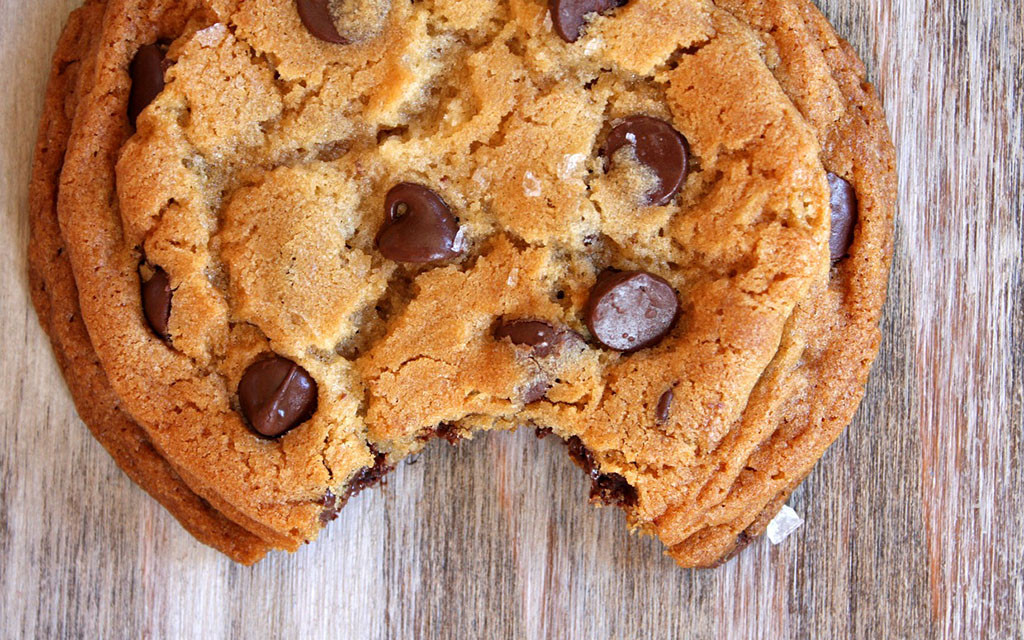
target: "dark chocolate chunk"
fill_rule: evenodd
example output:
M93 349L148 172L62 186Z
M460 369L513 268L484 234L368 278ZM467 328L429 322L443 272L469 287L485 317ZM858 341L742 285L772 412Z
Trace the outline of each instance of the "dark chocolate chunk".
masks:
M496 329L494 334L497 339L508 337L514 345L526 345L532 347L533 354L539 357L550 355L561 339L560 333L551 325L543 321L521 320L504 322Z
M835 174L828 172L827 178L830 189L831 231L829 240L830 256L834 264L846 256L853 238L853 232L858 216L858 204L856 194L852 186L849 182Z
M250 365L244 373L238 387L238 396L243 414L252 428L261 435L276 438L309 419L316 410L318 385L306 370L290 360L279 356L268 359L260 360Z
M350 42L340 34L331 11L330 0L296 0L296 5L299 16L306 29L315 37L324 41L336 44L346 44Z
M607 271L601 274L592 290L584 311L586 324L597 341L608 348L626 352L635 351L655 344L667 334L676 318L679 306L678 299L671 285L660 277L640 271L615 272Z
M671 387L660 396L656 409L656 418L659 423L663 423L667 422L670 416L671 407L674 397L674 393Z
M453 258L459 255L461 250L457 245L459 227L446 203L436 193L421 185L409 183L399 183L388 192L385 203L385 221L377 237L377 249L387 258L398 262L423 263Z
M568 42L574 42L580 37L587 15L593 13L601 13L626 4L629 0L551 0L550 8L553 25L556 32L562 39Z
M141 293L144 315L150 327L156 335L166 342L170 340L168 328L173 294L168 275L161 267L155 267L152 277L141 285Z
M624 145L633 146L638 161L653 170L659 179L659 183L653 190L646 194L646 204L658 206L667 204L679 191L687 176L689 160L688 144L683 136L667 122L653 117L639 115L627 118L611 130L608 136L604 153L608 161L610 171L614 153Z
M141 46L138 50L129 66L129 72L131 83L127 111L130 122L134 127L138 116L164 88L164 73L167 67L165 57L166 46L155 43Z

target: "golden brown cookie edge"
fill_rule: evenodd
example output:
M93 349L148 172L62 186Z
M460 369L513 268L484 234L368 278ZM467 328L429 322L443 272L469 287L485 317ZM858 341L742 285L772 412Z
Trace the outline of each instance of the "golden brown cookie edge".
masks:
M77 288L57 220L56 193L78 94L78 69L95 49L100 23L104 14L105 0L92 0L71 14L60 38L53 59L34 158L29 200L30 222L29 277L32 300L81 417L94 436L129 477L168 510L193 537L243 564L252 565L263 557L269 548L261 539L224 516L191 490L152 446L142 428L123 411L98 360L80 314Z
M844 118L828 128L815 128L822 144L823 160L827 170L842 164L851 164L851 180L859 196L859 225L849 256L835 267L827 283L820 283L789 320L786 335L805 333L827 304L823 289L842 292L841 312L830 327L816 332L831 337L817 364L821 373L803 402L831 409L786 432L796 434L796 438L778 438L779 428L763 444L781 444L790 451L780 459L776 456L768 475L784 471L781 478L758 491L757 508L747 510L730 524L702 529L667 551L683 567L715 567L730 559L760 535L825 452L852 420L865 391L869 371L880 346L880 323L892 257L897 188L895 152L881 102L873 86L867 82L864 65L848 42L838 35L825 16L810 0L739 0L753 10L783 13L783 5L790 4L800 13L804 27L821 48L831 72L841 88L846 107ZM792 99L794 92L781 77L780 84Z

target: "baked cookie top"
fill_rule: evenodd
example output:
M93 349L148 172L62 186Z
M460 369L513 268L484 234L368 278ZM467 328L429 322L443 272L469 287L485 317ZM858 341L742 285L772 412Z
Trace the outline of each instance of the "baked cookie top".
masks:
M154 2L120 0L108 7L93 92L75 126L61 183L61 220L93 345L119 398L179 475L214 506L274 545L290 548L316 535L326 506L438 435L469 438L477 430L528 425L556 432L595 479L595 497L626 508L631 525L657 534L672 548L709 525L709 487L730 487L770 431L741 429L792 397L762 388L786 359L799 359L804 350L789 350L798 305L829 282L831 264L848 250L857 209L851 186L823 166L823 126L780 78L772 47L742 3L700 1L544 2L527 0ZM806 77L824 82L833 78L824 64L805 66Z

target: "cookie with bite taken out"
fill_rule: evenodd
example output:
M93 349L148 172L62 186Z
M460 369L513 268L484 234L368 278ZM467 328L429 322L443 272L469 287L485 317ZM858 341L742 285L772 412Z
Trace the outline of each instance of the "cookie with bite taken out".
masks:
M349 498L430 441L529 425L566 440L568 454L591 476L593 501L622 507L630 527L658 537L681 566L712 566L759 533L854 414L875 352L890 256L895 192L893 153L880 105L856 56L807 0L556 1L520 0L276 0L228 1L105 0L81 10L101 19L88 48L57 51L60 64L77 55L83 78L73 92L55 71L33 181L32 267L36 307L71 380L91 367L104 375L95 385L71 385L80 406L99 396L116 399L116 410L82 415L95 428L115 418L130 424L104 442L113 450L130 434L153 451L154 471L134 475L145 487L173 487L196 499L169 506L196 536L249 563L266 548L294 549L313 538ZM65 336L51 320L79 307L86 331ZM215 531L249 536L254 546L232 551Z

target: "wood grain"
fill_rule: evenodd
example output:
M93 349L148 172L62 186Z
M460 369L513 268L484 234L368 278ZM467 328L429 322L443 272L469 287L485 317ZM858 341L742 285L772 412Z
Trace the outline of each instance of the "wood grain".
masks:
M79 421L29 302L26 277L27 193L31 156L50 54L64 20L78 0L0 1L2 115L0 331L5 338L0 385L0 637L102 637L637 638L924 638L1024 638L1024 277L1022 271L1024 212L1024 15L1016 3L820 0L824 11L863 56L884 100L899 152L901 183L896 255L880 356L858 418L789 502L807 522L780 546L761 539L734 561L712 572L679 571L655 542L626 534L618 512L588 507L585 480L553 439L538 441L529 432L489 435L455 448L437 444L392 476L386 488L359 496L318 542L291 556L277 554L252 569L238 566L192 540L158 505L127 480Z

